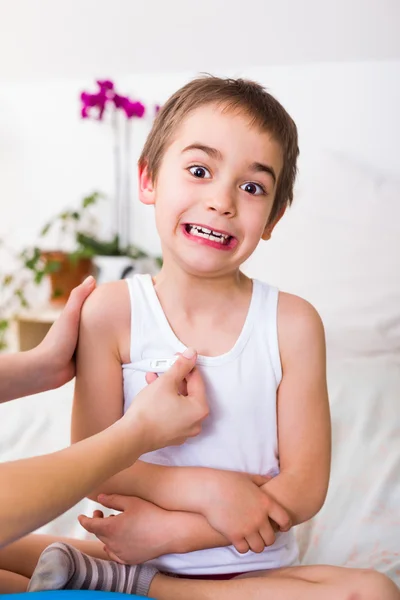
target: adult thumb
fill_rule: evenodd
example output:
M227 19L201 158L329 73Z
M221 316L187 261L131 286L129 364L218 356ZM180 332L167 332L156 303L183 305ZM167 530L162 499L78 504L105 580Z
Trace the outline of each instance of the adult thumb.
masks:
M165 375L169 376L167 378L173 379L177 386L187 377L194 367L197 359L197 352L192 348L188 348L181 354L180 354L175 362Z
M80 314L83 304L95 287L96 282L93 276L88 276L83 282L72 290L63 311L64 316L74 321L79 319Z

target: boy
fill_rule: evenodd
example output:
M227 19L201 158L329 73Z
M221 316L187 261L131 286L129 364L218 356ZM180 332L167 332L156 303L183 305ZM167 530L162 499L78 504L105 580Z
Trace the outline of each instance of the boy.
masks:
M139 591L162 600L185 598L273 598L277 600L358 598L392 600L400 598L394 584L380 574L325 567L299 567L295 539L290 527L311 518L323 505L328 485L330 457L330 424L325 371L325 348L323 328L317 312L305 301L245 276L240 269L262 239L267 240L292 200L298 150L296 126L288 114L262 87L252 82L206 77L191 82L171 97L158 115L139 162L140 200L155 207L157 228L162 242L164 265L155 279L141 275L128 282L117 282L98 289L85 307L81 327L72 429L74 442L98 432L119 418L133 396L145 385L144 374L126 367L121 381L121 366L142 359L169 356L191 345L199 352L198 365L205 381L211 411L200 436L179 448L170 448L145 455L139 463L104 483L100 491L141 497L141 515L147 514L148 538L154 536L155 514L164 510L165 542L151 548L147 565L148 587ZM31 583L31 590L67 587L87 587L136 592L135 578L143 575L143 565L133 567L90 560L69 546L55 544L44 552ZM171 517L177 530L186 529L169 542ZM115 402L115 390L120 389L120 399Z

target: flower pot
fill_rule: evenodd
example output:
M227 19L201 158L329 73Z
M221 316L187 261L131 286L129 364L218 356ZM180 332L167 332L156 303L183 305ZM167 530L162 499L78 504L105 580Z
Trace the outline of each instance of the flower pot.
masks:
M94 257L93 261L94 263L95 271L94 275L98 285L108 282L115 281L123 278L126 272L131 270L134 265L134 261L132 258L124 256L101 256L99 255Z
M147 257L135 259L125 256L103 256L97 255L93 259L95 270L95 275L98 285L108 282L122 279L140 273L148 273L152 275L155 275L159 269L157 268L157 264L153 258Z
M53 262L58 263L59 267L48 275L50 280L51 288L51 294L50 301L52 305L59 306L65 304L73 288L80 284L85 278L93 272L93 263L91 258L71 258L69 254L61 251L47 251L42 253L43 259L47 262Z

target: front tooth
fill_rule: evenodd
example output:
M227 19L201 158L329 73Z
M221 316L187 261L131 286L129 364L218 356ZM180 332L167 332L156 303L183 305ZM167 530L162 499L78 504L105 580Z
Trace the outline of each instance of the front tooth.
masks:
M209 229L203 227L202 229L205 233L210 234L213 232Z
M224 234L218 232L212 231L212 235L217 236L217 237L226 239L228 236Z

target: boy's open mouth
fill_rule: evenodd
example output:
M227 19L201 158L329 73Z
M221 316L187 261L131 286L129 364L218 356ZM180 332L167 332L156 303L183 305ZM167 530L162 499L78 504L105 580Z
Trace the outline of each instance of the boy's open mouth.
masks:
M235 238L227 233L216 230L210 229L206 227L195 224L188 223L184 225L185 232L189 235L206 240L213 243L212 245L216 244L226 248L232 247L235 240Z

